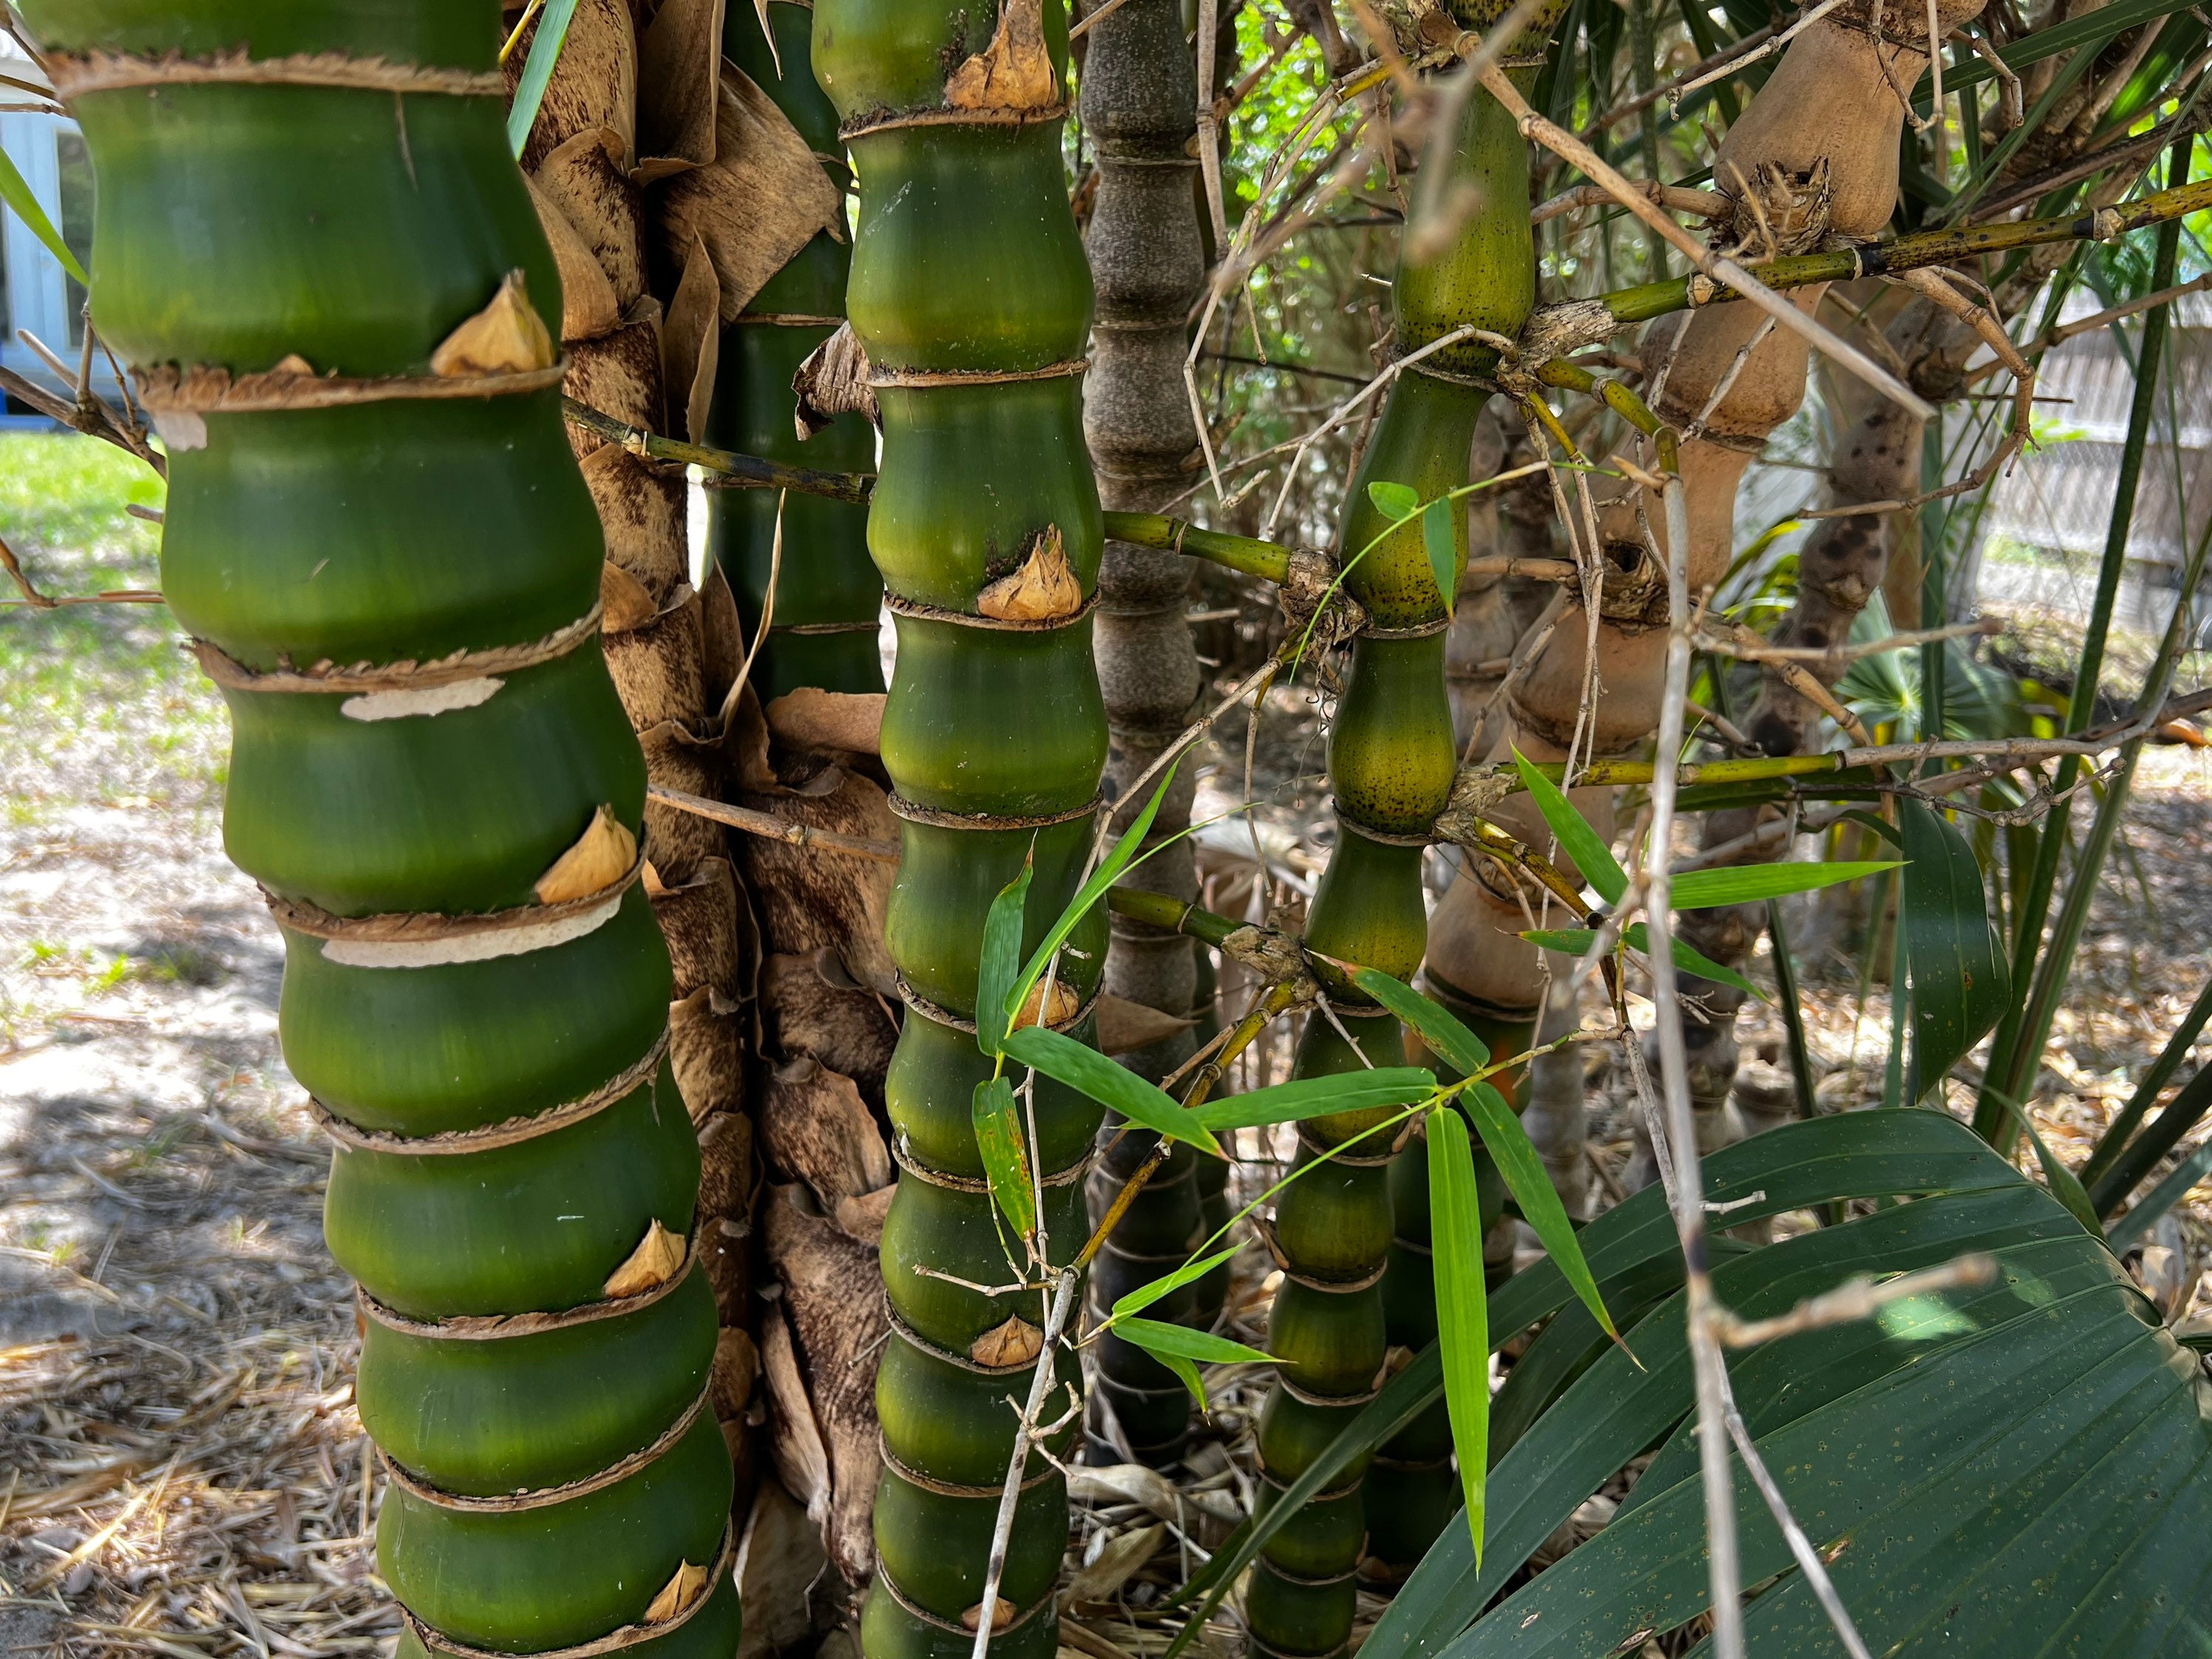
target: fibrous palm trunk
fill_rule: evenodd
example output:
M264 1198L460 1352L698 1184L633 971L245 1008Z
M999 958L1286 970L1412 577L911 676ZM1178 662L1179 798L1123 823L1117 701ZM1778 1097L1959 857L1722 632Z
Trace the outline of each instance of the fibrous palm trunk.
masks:
M580 402L637 427L700 438L726 283L737 294L753 278L729 250L744 222L737 198L739 135L715 118L738 88L723 85L712 0L667 0L641 28L626 0L585 0L577 9L520 154L532 196L562 275L564 389ZM653 804L645 819L646 884L675 968L671 1052L702 1152L702 1254L722 1316L714 1406L738 1473L737 1502L750 1503L757 1462L744 1425L760 1365L753 1330L752 1266L745 1231L720 1224L744 1214L752 1193L753 1126L744 1109L743 1006L753 993L750 914L720 825ZM602 581L609 665L654 782L699 795L718 793L725 769L726 701L738 659L737 616L725 580L692 584L687 483L682 466L653 460L572 423L568 431L604 529L607 558ZM793 192L790 212L819 220L834 204L834 195ZM508 57L510 87L520 81L534 23ZM764 241L787 246L799 232L771 222L757 227ZM781 145L787 177L795 137Z
M1091 843L1108 732L1091 657L1091 604L1103 533L1081 424L1079 375L1092 295L1061 173L1066 18L1057 3L1007 0L993 23L934 0L819 0L812 33L816 74L838 107L862 192L848 305L883 415L882 461L868 533L899 635L880 747L902 823L902 858L887 929L908 1011L885 1090L902 1171L882 1235L883 1279L892 1317L876 1382L885 1466L874 1510L878 1569L862 1619L862 1644L872 1659L964 1654L980 1622L994 1524L1018 1429L1007 1399L1027 1400L1050 1317L1038 1291L988 1291L1010 1279L971 1117L975 1091L993 1073L973 1030L984 918L994 895L1030 869L1024 949L1032 948L1076 889ZM1052 1590L1066 1539L1066 1492L1058 1468L1033 1455L1024 1468L993 1625L1002 1653L1049 1656L1058 1632ZM1026 1109L1048 1261L1071 1263L1084 1242L1081 1182L1100 1115L1091 1103L1039 1078ZM1103 963L1105 927L1095 914L1073 937L1036 1018L1085 1034ZM1063 1346L1040 1426L1045 1446L1064 1449L1081 1427L1075 1360Z
M729 1461L709 1407L716 1317L692 1222L700 1158L666 1055L671 971L639 878L645 770L599 644L602 534L562 436L554 342L561 283L504 139L496 9L489 3L276 6L242 0L179 10L112 3L30 7L99 168L97 309L104 336L131 359L171 452L163 588L223 692L234 726L225 843L268 892L288 950L280 1028L288 1061L338 1144L325 1209L332 1254L362 1285L361 1414L391 1471L379 1526L379 1570L409 1611L401 1652L731 1651L738 1638Z
M1330 735L1328 761L1339 835L1312 903L1305 939L1311 950L1407 979L1420 964L1426 937L1421 865L1431 826L1448 800L1457 762L1444 662L1450 613L1416 523L1393 532L1366 490L1370 481L1407 485L1429 501L1468 483L1470 452L1496 353L1464 339L1411 365L1394 383L1357 475L1338 540L1345 586L1371 618L1356 641ZM1424 1287L1425 1205L1392 1201L1391 1144L1366 1135L1389 1114L1373 1111L1317 1119L1301 1127L1300 1170L1278 1201L1271 1240L1285 1273L1270 1320L1268 1347L1284 1363L1261 1419L1262 1475L1273 1491L1297 1477L1379 1386L1387 1355L1386 1256L1398 1277L1389 1296L1405 1339L1433 1330L1433 1287ZM1334 1654L1350 1635L1362 1559L1372 1556L1384 1576L1415 1560L1452 1511L1449 1427L1439 1411L1385 1449L1390 1460L1317 1496L1268 1543L1247 1589L1247 1621L1258 1650L1287 1655ZM1526 211L1526 147L1511 119L1487 93L1474 92L1445 151L1455 175L1483 192L1483 204L1431 257L1403 256L1395 287L1397 349L1410 352L1467 325L1512 336L1534 301L1534 273ZM1295 1069L1305 1078L1394 1062L1403 1054L1400 1026L1380 1008L1339 1003L1333 1017L1309 1018ZM1453 510L1454 592L1466 557L1466 514ZM1359 1475L1385 1484L1381 1502L1364 1504Z
M1178 0L1127 0L1091 31L1082 71L1082 117L1097 158L1098 189L1085 238L1098 301L1084 418L1103 506L1109 510L1157 512L1182 491L1198 442L1182 379L1188 312L1205 272L1194 188L1196 79ZM1100 574L1096 655L1111 738L1105 783L1127 817L1143 806L1154 786L1135 787L1173 742L1192 714L1204 684L1185 612L1190 569L1180 555L1109 541ZM1177 1145L1132 1204L1097 1260L1090 1290L1100 1308L1178 1266L1201 1240L1200 1161L1193 1147ZM1098 1343L1098 1413L1101 1437L1149 1463L1173 1462L1187 1438L1190 1401L1180 1379L1142 1350L1109 1333ZM1113 918L1105 981L1111 994L1188 1023L1195 1008L1197 965L1192 940L1117 916ZM1156 1138L1140 1133L1110 1140L1119 1124L1109 1122L1109 1148L1092 1181L1091 1207L1099 1213L1152 1152ZM1187 845L1157 853L1126 878L1128 884L1195 902L1197 872ZM1158 1082L1195 1050L1195 1029L1187 1023L1118 1057L1142 1076ZM1155 846L1188 826L1194 781L1180 773L1154 818L1148 839ZM1158 1318L1191 1320L1200 1313L1201 1287L1194 1283L1153 1306Z

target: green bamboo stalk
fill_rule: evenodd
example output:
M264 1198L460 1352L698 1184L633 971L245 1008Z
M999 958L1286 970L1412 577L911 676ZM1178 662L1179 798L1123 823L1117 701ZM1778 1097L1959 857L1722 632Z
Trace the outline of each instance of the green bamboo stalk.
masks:
M730 578L749 627L764 616L781 514L782 555L771 624L753 670L753 682L764 701L802 686L854 694L881 691L884 683L878 635L881 583L866 553L866 514L858 506L806 494L721 489L708 491L708 554ZM763 286L735 323L724 330L708 434L710 443L788 465L848 474L867 471L874 459L873 430L860 414L838 415L828 428L803 441L794 426L793 379L805 360L835 331L843 317L850 246L824 230ZM760 11L744 4L730 6L724 22L724 52L775 101L819 156L840 153L836 112L814 82L810 53L811 9L796 0L768 0ZM844 168L830 163L831 175L842 182Z
M902 823L902 861L888 919L888 942L910 1006L884 1091L902 1168L883 1235L883 1277L893 1322L876 1381L885 1467L875 1507L878 1568L860 1625L869 1659L952 1659L989 1640L1013 1659L1049 1659L1058 1635L1052 1592L1066 1540L1066 1492L1056 1468L1034 1451L1026 1462L990 1631L978 1635L996 1516L1018 1425L1006 1399L1027 1400L1048 1318L1044 1291L974 1290L1011 1283L970 1104L994 1068L972 1031L985 914L994 896L1029 867L1025 956L1074 893L1091 846L1108 732L1091 656L1091 603L1103 546L1098 502L1081 426L1081 360L1092 296L1061 173L1066 19L1059 3L1008 0L995 16L921 0L818 0L812 35L814 71L837 108L861 186L848 295L848 313L872 367L883 417L882 469L871 503L869 541L897 623L898 653L880 739ZM1085 1241L1080 1180L1101 1110L1040 1077L1023 1114L1040 1183L1046 1262L1072 1264ZM1086 1040L1106 944L1104 915L1093 910L1068 941L1044 1016ZM1044 1449L1063 1456L1081 1425L1077 1362L1063 1349L1039 1426Z
M1455 756L1443 659L1450 599L1468 556L1466 514L1447 509L1453 569L1440 583L1418 517L1396 528L1367 493L1370 483L1398 483L1429 501L1468 484L1469 447L1497 354L1476 340L1461 340L1424 359L1395 380L1363 459L1339 533L1339 559L1369 550L1345 571L1345 587L1372 620L1356 641L1330 738L1328 766L1340 831L1311 907L1306 940L1316 952L1407 979L1420 963L1427 934L1420 866L1426 833L1450 793ZM1388 1153L1361 1151L1315 1167L1317 1156L1376 1126L1380 1113L1347 1113L1302 1126L1299 1166L1306 1171L1279 1199L1272 1238L1285 1273L1270 1322L1268 1347L1283 1363L1262 1415L1259 1450L1268 1492L1279 1492L1301 1474L1377 1388L1390 1337L1382 1279L1399 1224ZM1297 1656L1334 1654L1351 1635L1358 1572L1390 1580L1417 1560L1456 1507L1449 1422L1439 1409L1383 1449L1389 1463L1354 1468L1274 1534L1245 1591L1255 1651ZM1446 152L1453 178L1481 193L1481 204L1429 258L1405 257L1395 283L1400 353L1425 346L1466 325L1511 337L1534 301L1526 148L1511 118L1486 92L1472 91ZM1335 1004L1336 1018L1309 1017L1294 1074L1308 1078L1403 1060L1401 1029L1380 1009L1348 998ZM1416 1285L1397 1300L1407 1322L1433 1331L1432 1295ZM1363 1501L1363 1474L1384 1491L1379 1504ZM1502 5L1465 19L1474 27L1496 23ZM1555 18L1548 14L1522 38L1540 43ZM1401 1278L1427 1258L1401 1249Z
M409 1612L399 1654L556 1653L583 1645L726 1656L738 1642L728 1456L705 1397L716 1336L714 1297L690 1249L700 1158L665 1054L672 972L636 872L646 775L595 633L604 542L563 430L552 343L562 319L555 265L505 139L497 9L489 0L341 0L313 8L232 0L178 9L110 0L43 0L27 7L99 171L94 306L104 337L135 367L171 459L163 591L222 689L234 731L224 833L230 855L269 892L287 948L280 1030L287 1060L338 1142L325 1207L331 1250L362 1289L359 1409L391 1472L379 1524L379 1571Z
M2058 761L2052 791L2063 802L2046 821L2015 926L2012 978L2016 999L1992 1036L1990 1070L1975 1107L1974 1127L1993 1145L2008 1151L2016 1141L2014 1120L2000 1097L2021 1098L2039 1063L2108 846L2116 831L2139 744L2130 744L2079 856L2051 944L2045 950L2042 935L2072 811L2069 793L2080 775L2080 760L2069 755ZM2069 703L2065 731L2085 730L2094 711L2103 656L2124 561L2166 344L2170 306L2162 303L2148 311L2142 332L2130 412L2105 548L2081 662ZM2160 224L2150 284L2153 292L2173 287L2180 225L2176 217ZM2169 177L2185 190L2190 139L2177 144Z

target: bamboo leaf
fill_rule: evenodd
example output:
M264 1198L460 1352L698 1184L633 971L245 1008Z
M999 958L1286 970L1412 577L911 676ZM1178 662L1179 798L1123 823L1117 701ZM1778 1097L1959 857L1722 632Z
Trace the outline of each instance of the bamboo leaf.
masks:
M978 1045L985 1054L996 1056L1002 1051L1005 1036L1013 1015L1015 981L1020 968L1020 946L1027 896L1034 873L1034 846L1018 876L995 896L987 914L981 949L976 1013Z
M1179 769L1180 760L1170 765L1151 798L1054 921L1025 964L1005 999L1005 1018L1009 1024L1068 936L1136 857Z
M1377 481L1368 483L1367 491L1370 501L1378 510L1394 520L1401 521L1413 516L1419 507L1419 497L1415 490L1404 484L1386 481Z
M1429 502L1421 514L1424 548L1440 597L1449 614L1455 608L1457 554L1453 523L1454 504L1448 495Z
M1898 868L1899 860L1812 864L1789 862L1682 872L1672 877L1673 908L1685 910L1755 902L1838 885L1882 871Z
M1040 1025L1019 1027L1008 1034L1003 1048L1008 1055L1075 1089L1138 1124L1171 1139L1187 1141L1219 1157L1222 1152L1211 1132L1188 1109L1158 1089L1086 1045Z
M1733 986L1761 1000L1768 1000L1765 992L1735 971L1705 957L1680 939L1672 940L1672 957L1676 967L1707 979ZM1578 957L1586 953L1597 937L1595 930L1583 928L1523 931L1519 936L1547 949ZM1623 942L1631 948L1649 952L1649 937L1646 925L1639 921L1624 930Z
M1206 1274L1237 1255L1236 1246L1219 1252L1187 1262L1170 1273L1127 1293L1115 1302L1109 1314L1109 1325L1134 1315L1182 1286Z
M562 52L576 9L577 0L546 0L507 117L507 132L512 155L520 160Z
M1770 1000L1763 990L1735 971L1702 955L1679 939L1671 940L1671 957L1675 966L1703 978L1730 985L1762 1001ZM1641 921L1631 924L1624 932L1624 939L1630 948L1649 953L1650 945L1647 926Z
M1464 1076L1475 1074L1489 1064L1491 1056L1486 1044L1439 1004L1413 989L1410 986L1370 967L1353 968L1352 975L1355 985L1419 1032L1427 1047Z
M1027 1154L1019 1113L1011 1081L1000 1074L977 1085L971 1103L971 1119L991 1192L999 1206L1025 1246L1033 1246L1037 1230L1035 1184Z
M1490 1397L1488 1383L1490 1347L1479 1199L1468 1128L1457 1112L1440 1109L1430 1115L1428 1169L1431 1224L1435 1238L1434 1280L1445 1399L1466 1503L1466 1515L1478 1565L1483 1552Z
M1210 1407L1201 1374L1191 1360L1180 1355L1160 1353L1154 1356L1181 1381L1194 1397L1202 1413L1209 1411Z
M1909 860L1904 874L1901 915L1911 989L1913 1092L1916 1098L1933 1089L2001 1017L2011 1001L2009 965L2002 939L1990 920L1980 867L1964 836L1942 814L1910 798L1899 800L1901 829Z
M1436 1091L1437 1079L1424 1068L1396 1066L1296 1080L1205 1103L1192 1114L1207 1130L1218 1131L1297 1121L1348 1111L1412 1103Z
M1611 904L1617 904L1629 887L1629 879L1606 844L1568 799L1562 790L1516 749L1514 759L1522 781L1562 848L1573 861L1585 883Z
M0 151L0 201L4 203L81 286L89 289L91 279L63 239L27 183L4 151Z
M1553 1261L1607 1336L1620 1339L1582 1250L1579 1239L1549 1176L1520 1121L1498 1091L1488 1083L1479 1083L1462 1093L1476 1128L1525 1218L1534 1230Z
M1204 1364L1277 1363L1277 1357L1230 1339L1182 1325L1139 1318L1120 1321L1115 1328L1120 1335L1158 1358L1173 1355Z

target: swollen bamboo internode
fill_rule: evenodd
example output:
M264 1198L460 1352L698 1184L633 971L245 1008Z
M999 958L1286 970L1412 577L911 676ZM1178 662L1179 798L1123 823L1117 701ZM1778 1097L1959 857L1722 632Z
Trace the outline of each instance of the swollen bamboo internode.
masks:
M386 1458L379 1569L408 1612L401 1652L731 1654L738 1639L729 1461L707 1402L716 1313L692 1240L700 1158L666 1059L670 966L640 878L644 769L599 644L601 532L561 427L558 276L506 140L493 3L204 4L186 11L98 0L27 8L99 169L97 312L103 335L131 363L170 453L164 591L221 688L234 725L225 844L267 893L288 950L280 1026L287 1060L337 1145L325 1212L331 1251L362 1285L361 1415ZM180 258L178 226L207 233Z
M1048 1291L1004 1288L1012 1278L973 1123L977 1089L994 1071L974 1030L984 918L998 892L1030 869L1025 956L1079 884L1091 842L1108 733L1091 650L1102 524L1081 423L1081 355L1090 324L1091 286L1060 174L1066 19L1056 1L1010 0L995 19L924 0L818 0L812 40L816 74L838 108L861 189L848 305L883 414L883 464L870 508L869 540L899 635L880 747L902 824L902 862L887 921L908 1012L884 1090L902 1175L883 1231L883 1278L892 1318L877 1382L885 1467L875 1507L878 1565L860 1632L869 1659L951 1659L976 1645L1002 1485L1047 1334ZM1065 1480L1035 1452L1027 1460L991 1621L997 1647L1022 1659L1053 1653L1058 1627L1052 1593L1067 1533ZM1040 1076L1027 1109L1047 1262L1065 1267L1084 1245L1082 1185L1100 1109ZM1040 1018L1084 1036L1103 964L1105 917L1096 912L1071 936ZM1080 1428L1079 1370L1063 1337L1038 1429L1044 1449L1062 1455Z

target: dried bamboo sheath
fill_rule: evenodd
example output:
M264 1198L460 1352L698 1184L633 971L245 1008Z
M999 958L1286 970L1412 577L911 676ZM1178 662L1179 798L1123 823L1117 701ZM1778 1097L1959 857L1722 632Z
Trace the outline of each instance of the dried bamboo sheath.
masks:
M861 188L848 308L872 367L883 417L883 462L869 516L869 544L897 617L898 654L880 739L902 822L902 860L887 932L910 1006L884 1090L902 1170L883 1233L883 1278L894 1322L877 1380L886 1465L875 1507L878 1571L863 1613L862 1645L872 1659L963 1655L974 1644L994 1516L1018 1426L1006 1397L1027 1398L1046 1321L1045 1298L1035 1291L989 1295L936 1274L994 1286L1009 1276L972 1127L972 1093L992 1071L972 1033L984 916L994 896L1032 860L1026 949L1032 948L1080 882L1108 735L1090 652L1103 526L1081 427L1081 364L1092 295L1060 174L1066 19L1059 5L1012 0L987 41L978 15L929 0L818 0L812 40L816 75L837 106ZM1005 1654L1049 1656L1057 1638L1051 1592L1066 1536L1065 1480L1033 1455L1000 1582L996 1644ZM1070 1176L1085 1164L1099 1109L1040 1078L1032 1103L1039 1173ZM1051 1261L1072 1261L1084 1238L1080 1181L1065 1178L1042 1192ZM1101 979L1106 928L1095 912L1060 958L1060 982L1086 1008ZM1058 1451L1080 1431L1079 1370L1064 1347L1044 1413Z
M1420 864L1430 827L1447 801L1456 759L1445 669L1447 610L1415 522L1364 552L1388 523L1365 494L1370 480L1405 484L1429 501L1468 482L1469 453L1496 354L1468 339L1425 359L1395 381L1353 485L1338 544L1347 589L1370 611L1371 628L1358 639L1330 736L1328 763L1340 835L1313 901L1306 937L1311 949L1409 979L1423 961L1426 931ZM1268 1485L1277 1488L1300 1475L1381 1382L1389 1344L1434 1336L1425 1197L1393 1178L1388 1139L1371 1137L1315 1168L1320 1152L1346 1145L1389 1115L1380 1110L1316 1120L1308 1127L1298 1159L1308 1170L1278 1200L1273 1242L1286 1271L1270 1323L1268 1347L1285 1363L1261 1419L1261 1453ZM1247 1620L1260 1650L1297 1656L1334 1654L1350 1635L1359 1571L1390 1577L1418 1559L1456 1506L1448 1424L1440 1407L1287 1523L1263 1552L1247 1592ZM1511 337L1534 301L1525 143L1497 102L1478 91L1465 108L1452 166L1486 191L1487 203L1429 263L1402 262L1395 283L1397 349L1411 351L1468 325ZM1398 1023L1374 1010L1340 1006L1343 1027L1310 1017L1297 1057L1297 1075L1317 1076L1401 1060L1404 1044ZM1465 514L1454 513L1455 580L1467 557ZM1375 1486L1375 1502L1363 1502L1361 1476Z
M184 12L110 0L28 6L65 91L90 67L100 82L73 101L100 173L96 309L104 334L160 392L172 464L163 585L179 621L251 674L328 664L399 665L368 692L226 678L234 738L225 839L234 858L280 901L288 954L280 1030L293 1073L347 1133L332 1169L326 1219L332 1252L363 1287L360 1412L395 1472L380 1523L380 1570L411 1614L401 1650L732 1652L739 1615L728 1571L730 1462L702 1398L715 1346L714 1301L689 1248L700 1158L663 1051L672 972L635 868L645 772L594 633L536 665L453 683L404 666L545 640L595 610L604 546L550 383L561 285L504 137L495 5L209 3ZM466 374L478 395L440 396L440 381ZM500 1124L499 1135L409 1146Z

